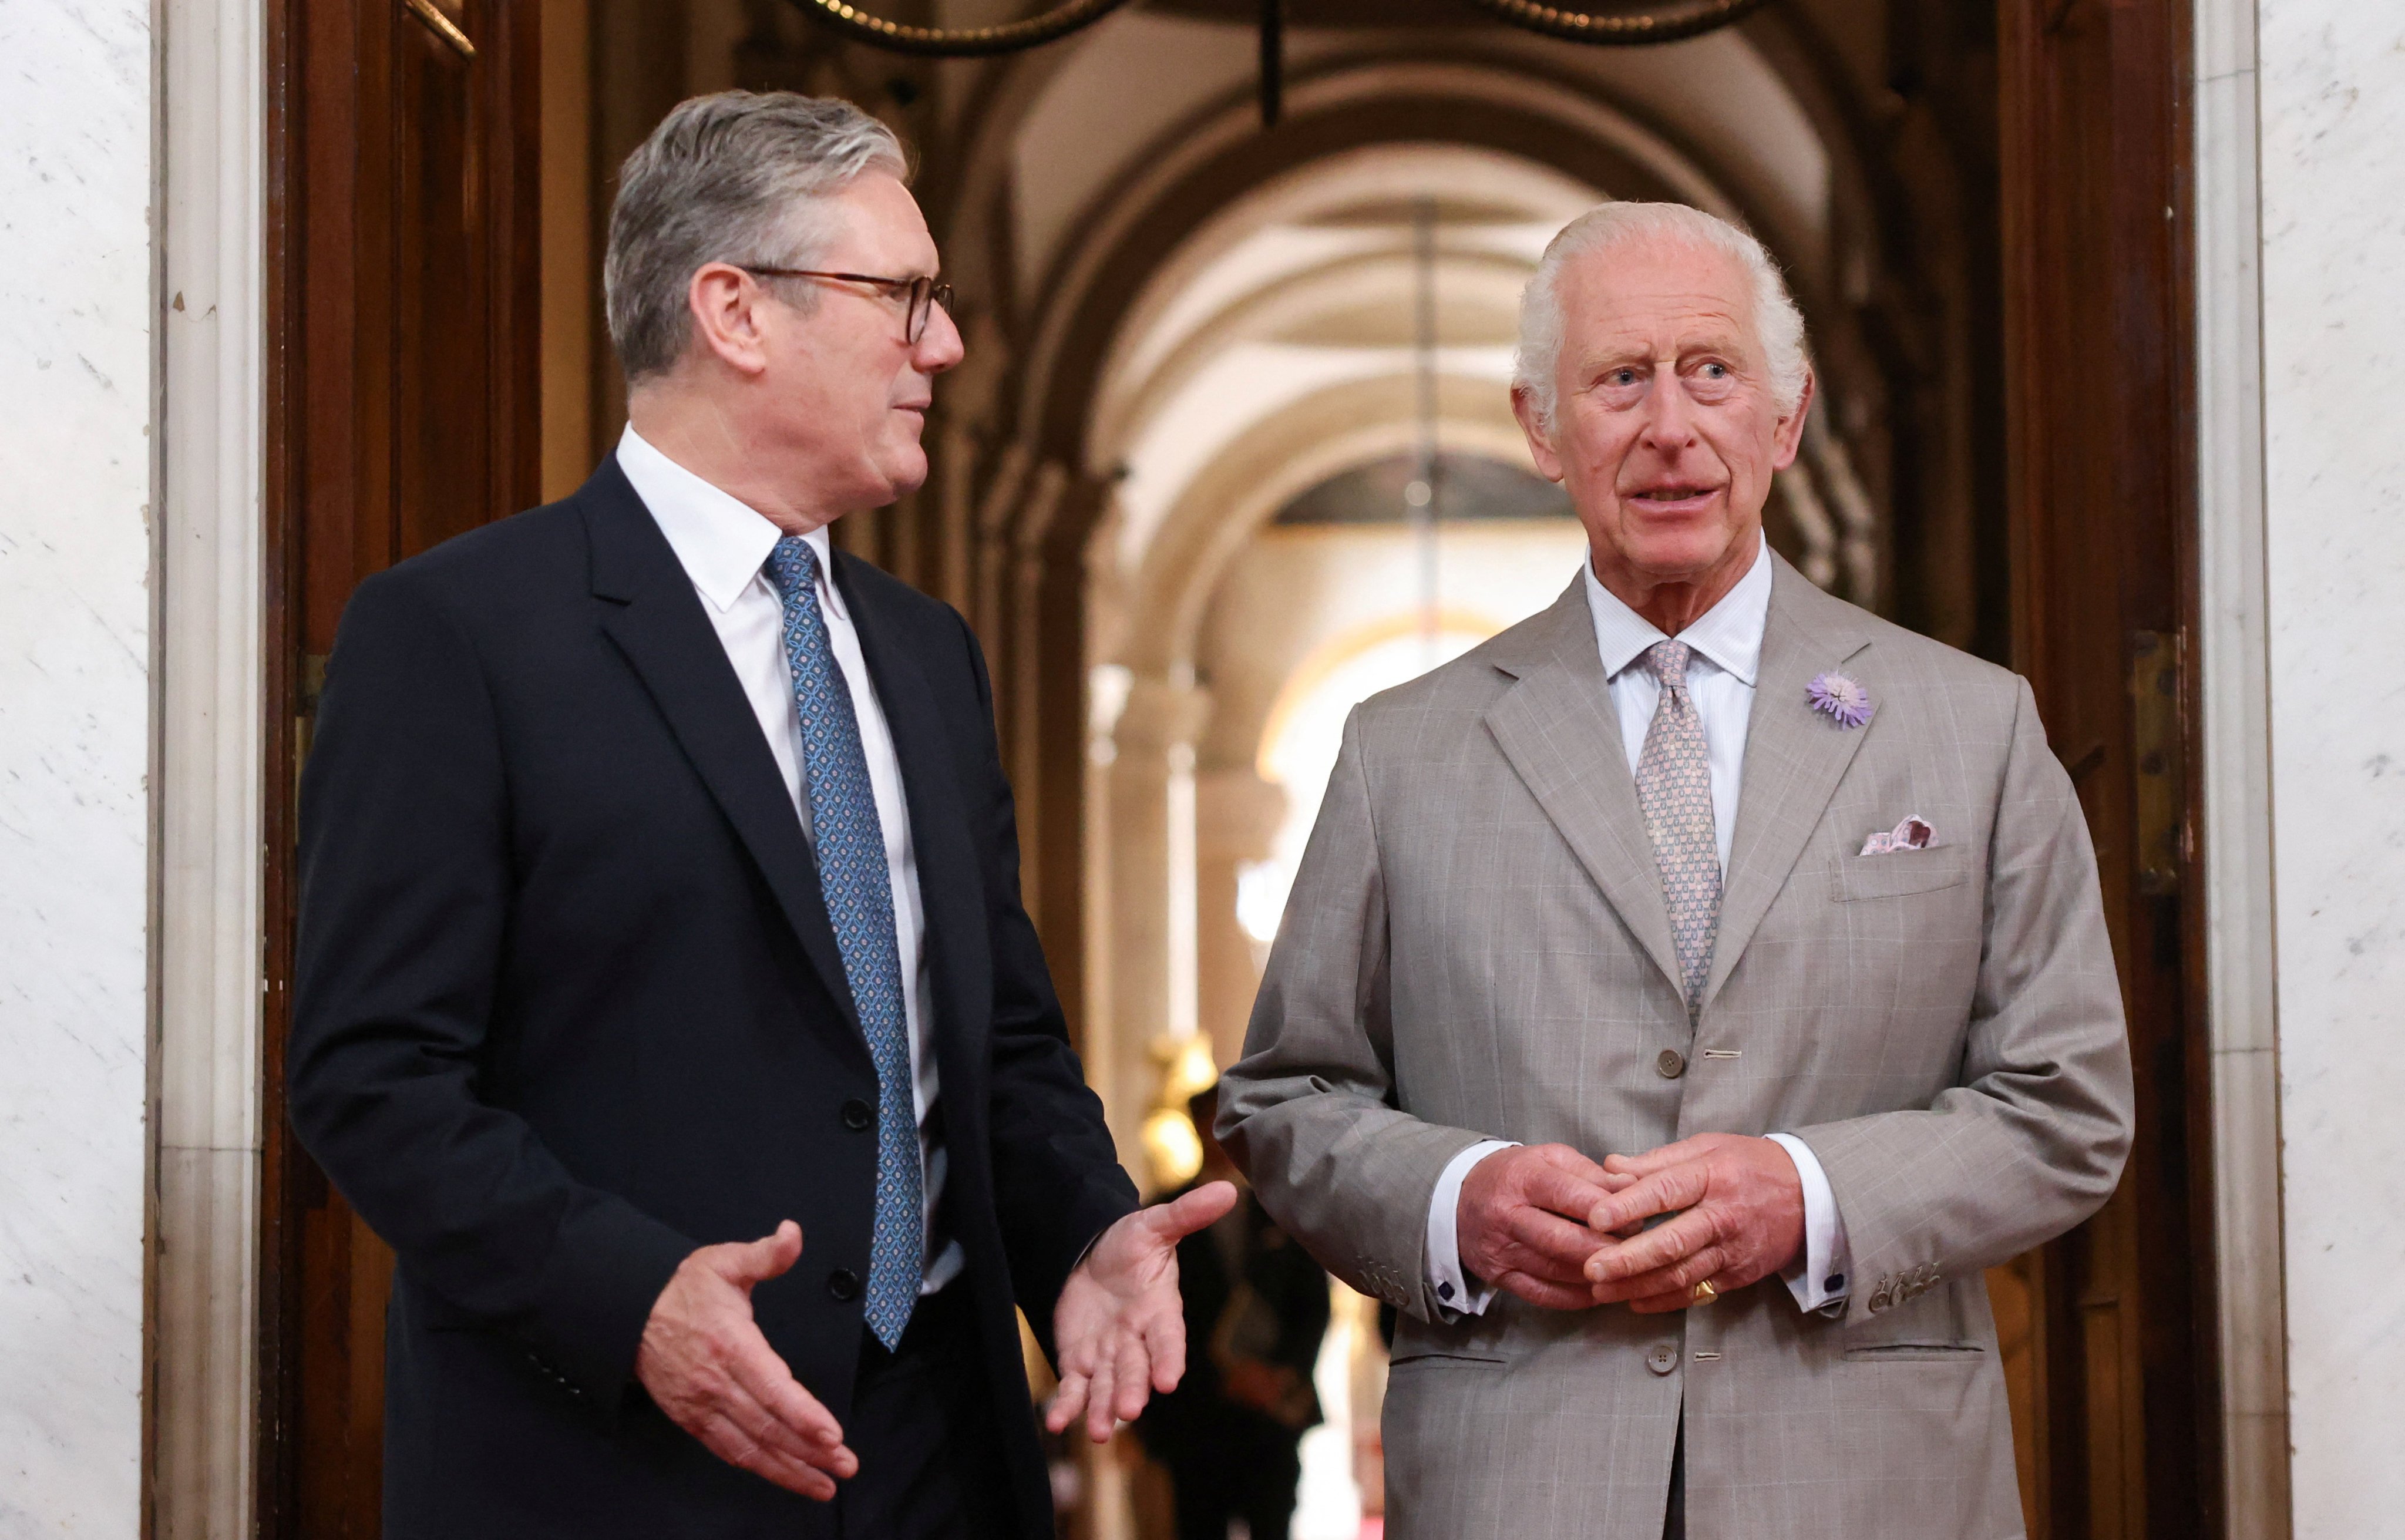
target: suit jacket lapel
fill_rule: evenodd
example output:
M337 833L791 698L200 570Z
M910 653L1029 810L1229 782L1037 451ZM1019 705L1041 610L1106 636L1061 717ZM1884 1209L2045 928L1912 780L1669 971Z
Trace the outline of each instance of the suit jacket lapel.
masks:
M1838 668L1871 645L1871 632L1856 610L1822 593L1782 559L1774 556L1773 588L1751 714L1737 814L1713 961L1704 995L1707 1005L1729 976L1801 855L1849 766L1865 739L1878 728L1878 717L1859 729L1846 729L1808 705L1807 684L1823 671Z
M864 1049L855 1007L824 902L814 858L757 720L682 566L612 458L605 461L581 493L592 551L592 590L602 602L601 627L635 670L697 772L761 871L784 916Z
M1681 988L1658 868L1638 802L1581 578L1553 607L1504 639L1492 654L1495 665L1519 681L1485 714L1486 725L1506 757L1635 938L1675 990Z

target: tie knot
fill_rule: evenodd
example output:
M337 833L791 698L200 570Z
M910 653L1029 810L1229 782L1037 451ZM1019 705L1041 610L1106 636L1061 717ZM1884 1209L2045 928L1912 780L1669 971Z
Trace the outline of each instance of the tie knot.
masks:
M808 590L817 577L817 557L814 549L804 537L786 535L778 540L768 558L767 569L772 581L788 600Z
M1693 657L1693 650L1688 644L1673 640L1667 640L1652 645L1639 658L1640 665L1655 675L1664 689L1683 690L1686 686L1686 673Z

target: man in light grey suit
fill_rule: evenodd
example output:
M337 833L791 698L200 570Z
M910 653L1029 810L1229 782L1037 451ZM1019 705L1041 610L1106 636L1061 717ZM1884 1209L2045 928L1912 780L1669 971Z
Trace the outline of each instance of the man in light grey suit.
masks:
M1823 594L1766 549L1760 518L1775 470L1793 461L1812 391L1798 313L1752 237L1680 205L1606 205L1558 235L1526 297L1513 402L1540 471L1565 483L1590 538L1591 561L1555 605L1448 666L1362 704L1349 724L1238 1066L1225 1077L1219 1132L1273 1216L1341 1278L1402 1309L1384 1412L1389 1532L1395 1538L1577 1535L1610 1540L2000 1540L2023 1533L2002 1368L1980 1271L2069 1229L2110 1194L2129 1145L2132 1091L2117 988L2083 816L2020 680Z

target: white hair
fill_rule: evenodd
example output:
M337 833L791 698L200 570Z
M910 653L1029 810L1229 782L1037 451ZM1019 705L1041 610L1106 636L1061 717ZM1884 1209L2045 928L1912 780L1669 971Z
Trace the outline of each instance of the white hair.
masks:
M1793 412L1803 397L1808 372L1804 322L1779 269L1761 243L1751 233L1699 209L1675 203L1608 202L1573 220L1551 240L1523 293L1512 386L1531 400L1540 424L1550 432L1554 421L1557 370L1568 324L1560 295L1560 275L1575 259L1648 240L1666 240L1723 254L1738 261L1751 280L1754 332L1762 347L1774 399L1782 414Z

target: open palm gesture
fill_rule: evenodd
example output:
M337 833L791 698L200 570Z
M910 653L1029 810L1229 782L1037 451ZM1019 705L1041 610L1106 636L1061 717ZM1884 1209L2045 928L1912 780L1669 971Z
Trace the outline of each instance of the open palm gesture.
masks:
M1183 1375L1187 1354L1175 1249L1182 1238L1216 1222L1232 1209L1238 1194L1231 1183L1214 1180L1178 1198L1126 1216L1108 1228L1067 1280L1055 1310L1054 1332L1062 1380L1046 1419L1051 1432L1062 1432L1084 1414L1089 1436L1096 1443L1107 1442L1116 1421L1134 1419L1153 1392L1173 1391Z

